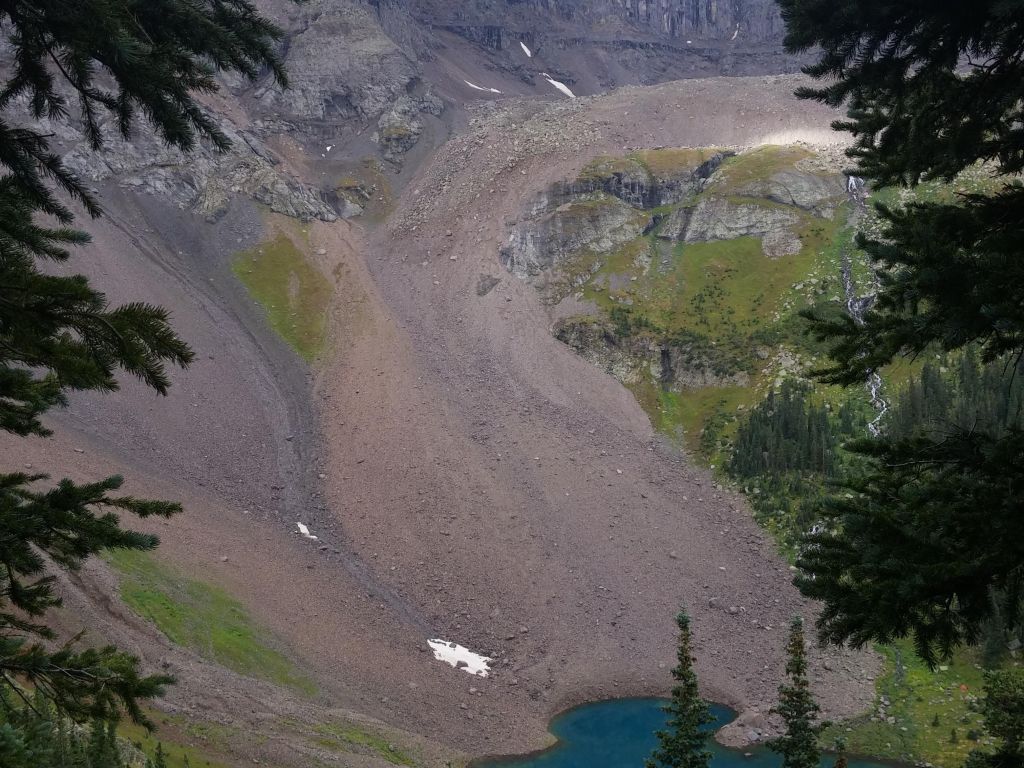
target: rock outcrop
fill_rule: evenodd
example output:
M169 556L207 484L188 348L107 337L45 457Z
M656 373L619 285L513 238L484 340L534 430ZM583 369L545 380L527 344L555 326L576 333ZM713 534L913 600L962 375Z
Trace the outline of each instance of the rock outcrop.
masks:
M269 79L253 90L258 111L275 122L290 121L302 123L356 119L365 122L375 119L411 90L420 79L420 70L408 51L403 51L381 28L373 8L348 0L323 0L301 6L298 18L289 20L286 59L290 86L286 91L276 87Z
M334 221L339 214L318 191L299 182L281 169L273 155L255 136L236 130L227 120L222 120L219 127L231 142L231 150L222 153L208 142L201 142L189 156L166 144L148 132L140 132L129 141L123 140L112 126L107 126L106 141L102 150L97 153L89 147L85 136L72 126L63 123L60 134L65 164L81 178L94 182L111 180L124 188L169 199L184 209L191 209L208 219L216 219L223 214L234 195L244 195L266 205L273 211L304 220L315 219Z
M742 237L762 237L762 248L766 255L776 257L789 253L798 253L800 249L800 239L791 229L801 221L797 214L780 206L733 202L725 198L714 197L700 201L692 211L675 211L669 227L663 228L659 236L682 240L687 243L708 242L731 240Z
M568 31L596 30L670 41L693 39L732 39L738 29L745 40L780 43L784 29L778 9L773 0L734 0L730 2L697 2L693 0L519 0L513 3L502 0L465 0L455 3L448 0L408 0L407 5L415 17L469 36L481 43L495 47L518 43L523 33L532 31L531 42L537 43L544 39L541 30L550 29L556 34Z
M380 145L384 159L394 163L399 163L404 155L415 146L424 128L420 118L422 114L440 115L444 107L440 99L428 92L424 97L416 98L407 95L401 96L378 118L378 130L374 135L373 140Z
M602 88L628 83L651 83L674 78L712 74L745 74L796 71L802 60L785 53L782 44L784 26L774 0L734 0L728 3L687 0L519 0L514 3L501 0L404 0L376 0L376 5L401 5L421 28L433 28L453 34L496 56L506 52L515 58L500 63L515 69L521 42L548 63L556 65L572 82L592 76Z
M514 226L507 244L500 252L501 262L516 276L524 278L538 276L542 272L563 266L568 257L584 251L597 254L606 254L642 235L650 221L650 216L619 199L603 193L598 193L559 206L553 210Z
M837 202L844 199L845 191L842 177L838 175L824 175L794 171L779 171L766 179L752 183L741 189L740 194L756 197L761 197L781 204L793 206L811 212L820 217L831 218Z
M653 333L620 334L611 321L589 317L576 317L563 320L556 324L554 334L558 339L572 348L582 357L602 369L626 385L635 385L651 379L663 387L677 391L726 386L746 386L749 382L749 374L744 370L738 369L736 363L710 348L688 339L668 340Z
M587 166L574 181L555 184L534 203L524 218L513 226L507 242L500 252L501 262L514 274L522 278L536 277L543 272L563 267L569 257L585 251L591 254L606 254L647 233L661 221L661 215L652 209L677 204L696 196L727 155L721 152L693 150L649 150L626 158L599 158Z

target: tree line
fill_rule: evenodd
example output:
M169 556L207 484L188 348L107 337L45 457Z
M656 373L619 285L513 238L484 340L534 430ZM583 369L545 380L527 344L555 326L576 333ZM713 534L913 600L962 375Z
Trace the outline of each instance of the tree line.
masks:
M707 703L701 698L692 652L693 639L690 618L684 609L675 619L679 632L676 666L671 673L675 682L670 699L665 706L666 726L657 733L658 745L646 764L647 768L709 768L711 757L706 745L707 726L714 721ZM782 732L767 745L782 756L782 768L820 768L823 756L818 735L829 724L818 719L820 708L811 689L803 620L796 616L791 623L786 644L785 678L778 690L778 703L770 712L781 720ZM994 753L973 750L964 768L1018 768L1024 764L1024 669L1015 668L985 673L985 695L980 704L986 730L998 741ZM833 768L846 768L848 760L841 752L833 757Z

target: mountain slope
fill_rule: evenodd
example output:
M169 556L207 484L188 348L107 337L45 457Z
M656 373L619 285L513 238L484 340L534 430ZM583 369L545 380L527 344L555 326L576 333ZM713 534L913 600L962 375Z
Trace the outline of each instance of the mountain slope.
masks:
M104 597L119 576L99 564L68 585L67 627L85 625L136 650L153 668L170 663L182 679L162 707L240 729L226 748L229 759L304 764L331 717L369 719L424 762L541 746L548 716L570 703L601 696L665 691L674 651L673 614L685 602L693 614L707 693L744 713L728 737L735 743L760 737L781 669L781 630L792 614L814 612L788 584L788 571L743 504L658 436L630 393L551 336L552 318L532 290L504 273L498 256L524 203L599 157L634 147L756 144L770 134L826 129L831 112L792 100L793 78L709 79L623 89L590 99L566 99L539 72L599 90L586 66L605 55L601 35L621 41L655 32L612 13L609 34L598 16L574 17L556 3L550 9L560 29L592 41L549 54L561 69L543 70L544 44L523 64L424 20L441 5L359 4L331 0L302 6L266 2L289 30L287 54L296 89L286 94L235 82L209 103L236 140L232 153L184 158L144 141L113 145L100 161L83 153L75 130L54 125L75 166L99 187L110 217L89 225L96 241L75 263L116 300L144 299L165 305L199 357L193 369L175 374L171 396L159 402L129 381L117 396L79 398L53 420L60 440L0 442L4 461L47 469L66 465L82 477L124 471L137 493L186 499L187 515L155 528L165 541L157 560L228 592L316 692L288 690L221 667L206 647L174 647L159 625ZM814 664L831 715L853 713L869 700L873 658L846 653ZM427 642L440 637L494 658L491 676L479 679L435 659ZM315 756L334 764L391 761L365 743L335 739ZM645 52L621 82L661 77ZM256 726L275 734L267 743L243 738Z

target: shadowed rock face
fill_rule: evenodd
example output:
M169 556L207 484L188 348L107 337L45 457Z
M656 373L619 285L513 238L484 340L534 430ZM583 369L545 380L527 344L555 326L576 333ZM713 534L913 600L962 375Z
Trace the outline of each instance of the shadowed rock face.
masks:
M508 33L550 30L563 33L574 31L582 35L606 36L610 33L637 37L646 35L656 39L673 40L730 38L736 30L748 41L781 43L783 24L774 0L733 0L727 3L716 0L468 0L406 0L405 4L416 17L430 21L437 26L477 30L477 39L498 48L503 47ZM519 44L517 36L511 44Z

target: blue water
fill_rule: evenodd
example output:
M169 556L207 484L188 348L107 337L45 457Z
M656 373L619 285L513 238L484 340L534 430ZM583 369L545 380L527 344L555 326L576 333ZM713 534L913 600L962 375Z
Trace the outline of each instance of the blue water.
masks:
M665 725L666 717L661 708L665 700L653 698L629 698L593 703L572 709L553 719L550 730L560 740L557 745L546 751L523 757L475 762L475 768L643 768L645 759L652 753L658 743L654 733ZM711 768L779 768L782 757L763 749L735 750L722 747L709 737L708 746L712 756ZM717 729L734 719L735 713L724 707L714 704L711 709L716 722L708 727L709 732ZM850 768L892 768L880 763L857 759L849 762ZM822 768L830 768L834 762L833 756L822 759Z

